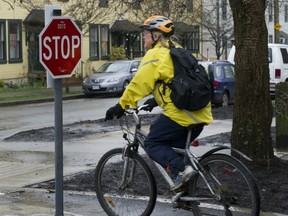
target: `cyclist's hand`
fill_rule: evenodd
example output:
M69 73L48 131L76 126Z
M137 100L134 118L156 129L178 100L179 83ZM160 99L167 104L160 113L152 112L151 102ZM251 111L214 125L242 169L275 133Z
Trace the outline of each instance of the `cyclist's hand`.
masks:
M144 105L148 104L148 106L144 108L143 109L143 110L148 111L152 112L150 111L152 111L154 107L158 106L158 105L156 101L154 98L151 98L147 100L144 102Z
M123 116L125 111L121 106L119 103L114 106L110 108L106 111L105 121L110 120L111 120L115 117L117 117L118 120L121 116Z

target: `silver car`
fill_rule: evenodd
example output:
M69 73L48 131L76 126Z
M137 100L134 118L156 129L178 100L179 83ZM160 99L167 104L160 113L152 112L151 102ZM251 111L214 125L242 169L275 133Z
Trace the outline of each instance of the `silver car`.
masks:
M86 96L90 96L103 94L122 95L125 89L137 71L141 60L120 60L118 61L108 62L103 64L97 71L88 77L83 80L83 84L82 86L83 92Z

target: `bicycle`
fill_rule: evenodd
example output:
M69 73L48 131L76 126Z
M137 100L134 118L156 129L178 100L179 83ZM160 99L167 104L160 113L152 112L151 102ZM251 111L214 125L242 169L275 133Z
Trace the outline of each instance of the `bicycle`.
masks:
M246 159L251 160L245 155L239 151L224 145L218 146L200 156L194 155L191 150L191 132L189 129L185 149L173 149L179 154L183 155L190 160L193 167L199 173L189 181L188 186L182 191L175 193L171 201L174 208L179 208L191 211L195 216L206 215L219 215L232 216L248 215L255 216L259 215L260 209L260 195L255 180L251 173L245 165L233 156L218 152L226 149L230 150L240 155ZM127 112L132 115L135 121L135 128L133 132L126 128L123 136L127 143L126 147L113 149L104 154L97 164L95 171L95 185L97 197L101 206L108 215L150 215L154 208L156 202L157 190L154 176L148 164L140 154L141 148L145 151L143 144L147 135L141 128L141 119L137 114L147 105L143 105ZM153 160L159 172L171 187L173 182L165 169ZM132 135L132 139L127 138Z

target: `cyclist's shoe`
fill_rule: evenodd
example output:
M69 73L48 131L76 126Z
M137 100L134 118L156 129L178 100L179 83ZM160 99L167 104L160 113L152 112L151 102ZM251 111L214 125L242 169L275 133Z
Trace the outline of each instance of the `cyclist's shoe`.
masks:
M173 180L174 184L171 188L171 191L175 191L177 192L181 190L181 189L185 187L186 183L194 176L198 173L197 171L193 170L194 169L190 166L186 166L185 170L183 172L179 172L177 176Z

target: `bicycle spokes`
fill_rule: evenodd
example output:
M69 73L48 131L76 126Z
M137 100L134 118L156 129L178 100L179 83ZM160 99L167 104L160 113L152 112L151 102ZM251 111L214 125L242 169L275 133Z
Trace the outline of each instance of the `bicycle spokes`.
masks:
M202 168L202 175L200 175L194 187L194 195L196 199L201 200L197 211L199 215L203 214L226 215L232 216L239 215L252 215L256 212L259 204L257 198L258 191L253 178L245 167L242 167L242 164L232 157L223 155L212 155L201 162Z

